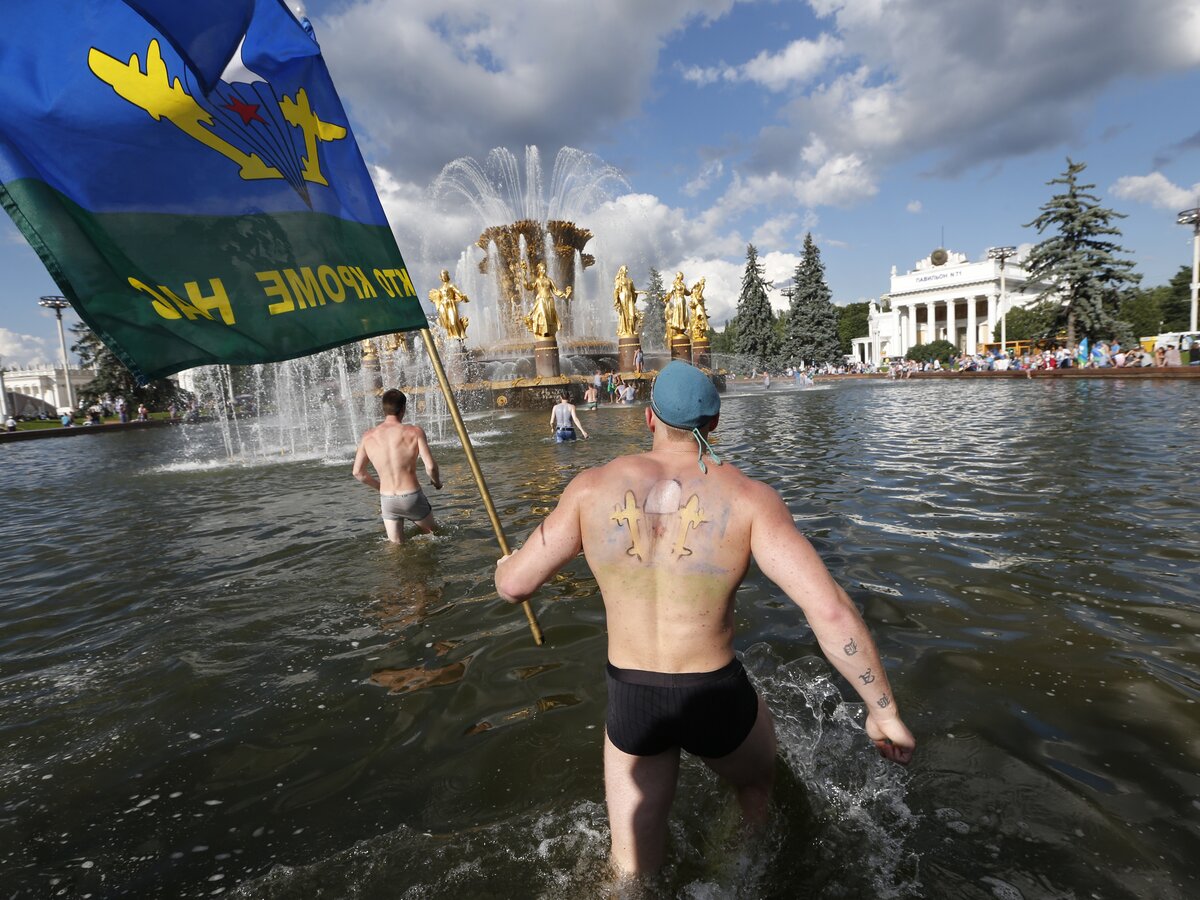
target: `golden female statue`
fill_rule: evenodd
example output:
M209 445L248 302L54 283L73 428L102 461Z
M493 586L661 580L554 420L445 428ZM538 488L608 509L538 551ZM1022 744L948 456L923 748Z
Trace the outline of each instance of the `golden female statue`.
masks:
M636 290L633 282L627 273L627 265L622 265L619 269L615 279L613 293L613 304L618 314L618 324L617 331L618 337L636 337L639 332L644 314L636 309L637 296L647 292Z
M709 321L704 302L705 277L701 277L699 281L693 285L690 292L691 298L689 305L691 309L691 335L693 342L706 340L708 336Z
M665 314L665 322L669 336L687 337L688 332L687 298L691 293L684 282L683 272L677 272L672 285L666 297Z
M430 290L429 299L438 309L438 321L446 333L447 337L463 340L466 336L466 331L470 320L466 317L460 317L457 308L458 303L468 303L470 299L451 283L448 270L441 270L441 286Z
M528 266L522 261L521 270L523 274L522 281L526 290L535 291L535 300L533 310L523 318L527 329L538 338L546 339L554 337L560 327L554 297L560 297L565 300L569 300L573 289L568 285L565 291L559 291L547 274L545 263L538 263L535 278L529 282Z

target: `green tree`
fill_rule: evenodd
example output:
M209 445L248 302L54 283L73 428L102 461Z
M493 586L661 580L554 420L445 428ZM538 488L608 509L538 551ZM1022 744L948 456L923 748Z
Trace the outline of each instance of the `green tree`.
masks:
M1008 310L1005 319L1005 335L1008 341L1025 340L1035 341L1054 337L1060 308L1058 304L1052 301L1041 301L1029 307L1014 307ZM998 342L1001 338L1001 328L998 320L993 329L992 340Z
M1040 235L1050 229L1051 235L1034 246L1024 264L1031 280L1045 280L1049 286L1038 295L1039 299L1058 299L1061 304L1055 327L1065 324L1068 346L1073 347L1077 338L1087 336L1093 340L1111 337L1120 298L1125 287L1136 284L1140 277L1132 271L1134 263L1117 255L1129 252L1107 237L1120 237L1121 231L1110 222L1125 215L1100 206L1098 197L1088 192L1094 184L1080 184L1077 179L1087 165L1067 158L1067 171L1047 185L1064 185L1065 189L1041 206L1042 213L1024 227L1035 227Z
M918 344L910 347L906 354L906 358L918 362L925 362L938 359L947 364L955 354L955 348L949 341L939 339L926 344Z
M838 308L838 335L840 342L840 350L843 355L852 353L852 342L854 338L865 337L869 336L869 303L864 301L848 304Z
M187 395L174 382L165 378L155 379L140 387L131 372L83 322L77 322L70 327L74 340L71 349L78 357L83 367L95 367L96 377L80 389L78 402L81 407L89 406L107 396L113 398L124 397L127 403L135 406L141 402L153 411L162 411L171 403L181 399Z
M766 284L763 279L764 267L758 262L757 251L753 244L748 244L746 262L739 298L737 312L738 325L735 348L737 352L758 367L766 367L775 360L777 352L777 343L773 329L774 317L767 294Z
M645 299L646 305L641 333L641 341L645 351L662 351L666 349L665 336L665 291L661 274L657 269L652 267L649 271L649 282Z
M736 354L737 320L735 316L728 320L722 331L712 331L710 338L710 351L715 354Z
M785 345L788 327L788 323L791 317L788 309L784 309L775 315L772 328L775 341L775 346L781 351ZM791 294L790 290L783 292L788 299L790 306Z
M1161 331L1168 332L1189 330L1190 324L1191 292L1192 271L1190 266L1182 266L1170 282L1160 300L1162 311L1162 322Z
M783 345L783 356L791 364L803 362L818 365L842 362L841 344L837 326L837 313L832 303L832 294L825 281L825 271L818 249L810 233L806 233L801 258L793 274L788 320Z
M1162 330L1163 316L1160 295L1169 292L1169 288L1160 286L1149 290L1134 289L1127 292L1121 302L1119 310L1120 318L1130 323L1131 330L1138 337L1147 337L1159 334Z

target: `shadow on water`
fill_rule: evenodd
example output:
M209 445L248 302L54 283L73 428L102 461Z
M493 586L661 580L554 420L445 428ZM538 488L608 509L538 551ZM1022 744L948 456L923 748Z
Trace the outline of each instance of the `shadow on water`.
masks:
M463 456L448 437L435 441L446 489L429 492L441 529L396 547L384 541L376 497L349 476L354 446L326 446L319 454L229 460L222 441L198 427L5 445L0 475L8 541L0 558L0 861L8 896L485 897L604 897L607 841L601 764L605 644L603 607L583 559L572 561L534 601L548 644L534 647L522 614L497 601L490 578L498 551ZM671 827L671 864L649 896L730 897L1182 898L1200 893L1193 862L1200 839L1200 801L1197 487L1200 447L1185 427L1196 407L1191 384L1045 381L866 384L726 394L716 446L732 463L773 484L875 632L919 753L907 772L880 762L862 733L854 692L827 666L795 606L752 567L738 595L738 648L775 714L780 734L779 787L769 835L749 850L740 842L730 797L699 764L686 762ZM510 541L529 533L577 471L646 445L641 405L580 413L593 439L556 446L541 411L478 416L470 426Z

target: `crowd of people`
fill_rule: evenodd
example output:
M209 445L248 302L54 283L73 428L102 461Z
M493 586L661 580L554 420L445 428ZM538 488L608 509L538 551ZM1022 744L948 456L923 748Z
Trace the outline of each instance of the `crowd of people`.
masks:
M585 391L584 398L585 409L595 410L601 402L630 404L636 401L636 387L631 383L624 381L619 373L612 371L605 373L602 369L598 368L592 378L592 382Z

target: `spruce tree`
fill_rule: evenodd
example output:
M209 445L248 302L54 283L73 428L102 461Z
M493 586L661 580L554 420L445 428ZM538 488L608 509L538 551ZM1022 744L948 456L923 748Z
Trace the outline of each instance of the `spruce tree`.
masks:
M757 251L753 244L747 244L747 260L742 281L737 310L737 333L735 345L737 353L743 356L757 368L765 368L776 358L777 344L773 328L774 318L763 279L764 267L758 262Z
M106 397L122 397L133 406L143 402L153 411L163 411L169 403L183 400L187 394L168 378L155 379L141 386L130 371L84 322L76 322L69 327L75 340L70 347L85 368L94 368L96 376L78 391L77 404L83 408Z
M666 349L665 334L665 290L660 272L652 267L649 271L649 282L645 299L646 305L641 333L641 341L644 351L662 351Z
M832 295L825 281L823 264L816 244L809 232L805 238L801 259L794 271L790 301L790 310L784 342L784 356L790 364L798 364L802 361L810 365L835 364L841 362L841 344L838 332L838 316L831 300Z
M1125 215L1101 206L1097 196L1088 192L1096 185L1079 183L1077 179L1087 164L1074 162L1068 157L1066 171L1047 185L1064 185L1066 189L1041 206L1041 214L1023 227L1035 227L1040 235L1051 228L1051 235L1034 246L1024 264L1031 281L1046 280L1049 286L1038 295L1038 299L1056 299L1060 306L1055 327L1066 327L1068 347L1073 347L1078 338L1087 337L1093 340L1109 338L1117 325L1117 310L1125 289L1137 283L1141 277L1132 271L1134 263L1117 255L1129 252L1107 237L1120 237L1121 231L1110 222Z

